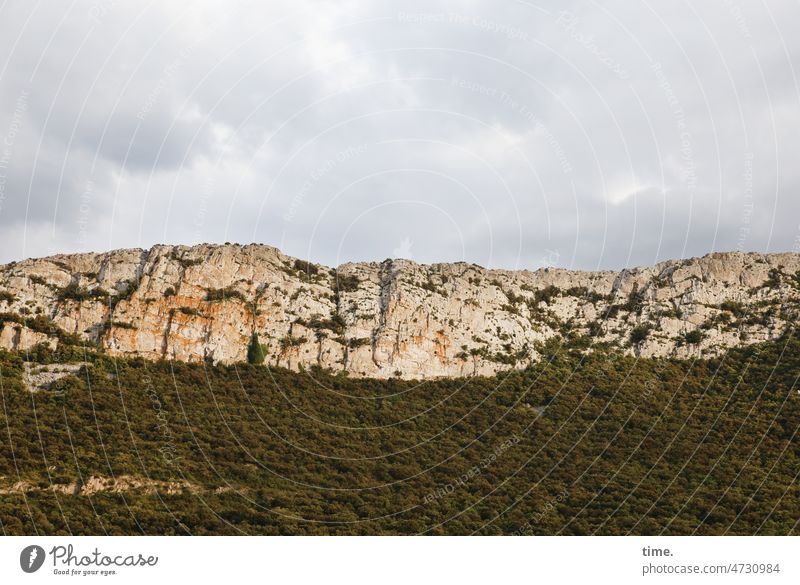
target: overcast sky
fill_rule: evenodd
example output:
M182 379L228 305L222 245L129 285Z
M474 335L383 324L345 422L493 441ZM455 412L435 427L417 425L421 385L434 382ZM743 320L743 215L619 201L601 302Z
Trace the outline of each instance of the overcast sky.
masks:
M800 251L800 35L800 3L794 1L618 2L419 1L160 2L13 0L0 5L0 262L56 253L150 246L157 243L258 242L276 246L289 254L332 265L348 261L406 257L419 262L468 261L491 267L532 268L548 265L587 269L631 266L725 250Z

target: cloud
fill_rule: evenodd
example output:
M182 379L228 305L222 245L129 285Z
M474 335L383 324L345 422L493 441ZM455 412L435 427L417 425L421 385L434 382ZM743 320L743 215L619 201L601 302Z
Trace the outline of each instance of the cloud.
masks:
M175 243L260 241L328 265L351 260L380 260L404 249L420 262L465 260L491 266L531 268L554 263L575 268L617 267L726 249L788 250L798 241L800 175L794 162L800 141L798 61L800 41L790 27L800 8L789 2L755 5L725 2L702 6L642 3L505 3L391 2L258 2L140 5L101 0L66 5L52 0L35 5L16 0L0 7L0 261L64 252Z

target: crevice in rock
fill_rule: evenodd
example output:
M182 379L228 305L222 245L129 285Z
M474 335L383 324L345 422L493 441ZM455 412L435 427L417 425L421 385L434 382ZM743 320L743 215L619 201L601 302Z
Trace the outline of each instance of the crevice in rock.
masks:
M173 310L170 310L168 313L167 319L163 333L162 339L161 356L162 360L166 358L168 352L169 340L173 318Z

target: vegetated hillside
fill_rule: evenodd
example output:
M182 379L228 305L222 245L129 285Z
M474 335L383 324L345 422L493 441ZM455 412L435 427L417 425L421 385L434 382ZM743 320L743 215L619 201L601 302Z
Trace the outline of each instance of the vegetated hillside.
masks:
M542 348L543 361L526 369L496 376L425 381L351 379L318 371L297 372L251 365L213 365L114 358L67 348L55 355L41 347L33 355L0 353L0 527L9 534L798 534L800 451L797 434L800 423L800 337L789 334L775 341L737 349L715 359L690 361L634 357L599 351L589 355L555 344Z
M541 359L540 344L552 339L571 342L580 338L586 347L609 346L621 352L647 357L697 357L779 337L800 316L800 254L713 253L701 258L665 261L653 267L597 272L545 268L534 272L487 269L468 263L421 265L404 259L345 264L334 269L290 257L267 245L156 246L148 250L120 250L99 254L64 255L0 265L0 348L25 351L43 343L51 347L78 342L91 345L112 355L226 364L249 361L295 370L316 366L357 377L420 379L492 374L529 365Z

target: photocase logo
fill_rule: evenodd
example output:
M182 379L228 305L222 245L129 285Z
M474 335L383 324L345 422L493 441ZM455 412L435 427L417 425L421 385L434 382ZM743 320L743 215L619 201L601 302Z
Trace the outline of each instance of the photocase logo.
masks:
M409 237L405 237L393 251L392 253L394 258L401 258L410 260L413 259L412 250L413 242Z
M45 552L43 548L37 545L30 545L23 549L20 555L20 565L23 571L27 573L33 573L40 569L45 560Z

